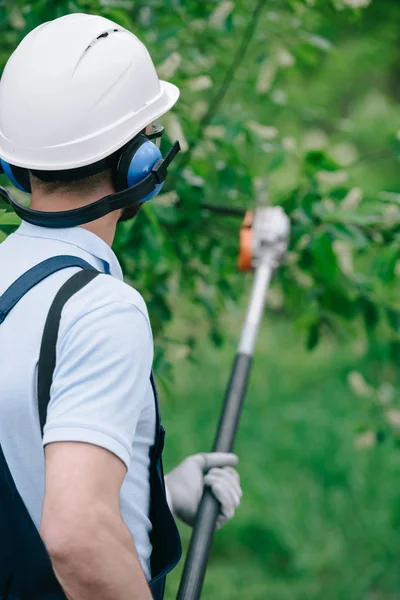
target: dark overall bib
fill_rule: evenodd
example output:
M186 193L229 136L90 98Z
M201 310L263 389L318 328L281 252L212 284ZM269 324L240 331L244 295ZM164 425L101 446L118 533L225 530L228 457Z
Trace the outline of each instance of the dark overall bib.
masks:
M0 439L0 600L67 600L53 572L48 553L15 485L1 448ZM46 320L40 352L38 371L38 402L39 418L42 431L45 423L47 407L50 397L50 389L56 358L56 343L62 308L67 300L99 274L90 264L79 258L71 256L55 256L32 268L15 281L0 297L0 325L10 311L21 298L33 287L48 276L61 269L74 266L83 269L76 273L61 287L52 304ZM164 594L165 576L179 561L181 554L181 545L178 531L167 503L163 476L162 455L165 431L161 425L158 401L153 375L150 376L155 399L156 421L155 442L150 451L150 490L151 494L150 515L152 526L151 540L153 547L151 558L152 578L150 588L155 600L161 600Z

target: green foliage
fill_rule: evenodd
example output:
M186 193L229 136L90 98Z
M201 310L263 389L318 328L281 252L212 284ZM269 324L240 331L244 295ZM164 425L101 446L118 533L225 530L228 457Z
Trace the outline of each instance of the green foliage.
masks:
M225 339L219 321L230 298L238 298L247 282L236 272L239 222L233 218L214 216L203 204L214 204L250 208L268 193L269 203L282 205L292 220L292 236L287 262L275 282L272 292L280 299L276 308L289 316L304 333L309 348L314 348L325 335L350 336L374 341L378 336L387 343L386 355L397 361L399 350L399 288L400 204L398 190L398 143L396 131L400 115L398 54L400 5L387 0L372 3L365 0L282 0L226 1L99 0L35 1L7 0L2 4L0 62L4 64L10 52L27 32L41 22L75 11L95 12L115 20L135 32L150 49L160 76L175 82L182 91L177 107L163 119L169 141L179 138L184 151L172 170L163 194L143 209L136 222L121 225L114 245L129 282L140 290L147 301L159 347L165 347L164 327L176 312L176 296L202 307L210 337L219 345ZM161 352L156 358L160 371L168 369ZM1 226L12 217L2 214L0 228L4 234L11 229ZM192 348L195 337L189 331L186 346Z
M340 166L322 151L311 151L304 156L303 181L282 204L291 216L292 226L291 250L287 267L281 278L285 298L291 299L291 312L297 311L303 323L309 323L308 347L313 349L318 342L322 328L336 330L350 322L350 332L354 332L354 322L364 323L367 333L375 329L383 315L398 310L400 295L396 272L400 246L398 237L400 210L395 201L384 204L373 199L363 198L361 188L350 188L323 174L330 173L340 174ZM397 338L397 331L385 328L385 334L392 344Z
M400 542L399 526L400 512L398 480L400 473L400 454L394 450L400 439L399 388L387 383L376 387L371 384L383 349L378 344L362 359L357 354L357 340L338 346L325 338L312 355L305 350L297 334L285 318L269 316L259 340L247 399L236 446L244 495L236 516L224 529L216 533L203 595L204 599L237 600L392 600L399 598L400 584L397 565ZM212 348L198 326L199 346L194 353L196 363L191 365L170 350L175 373L173 397L164 405L164 423L167 430L166 461L168 468L186 454L210 447L235 347L238 324L234 314L222 321L228 334L223 351ZM169 331L171 336L179 337L192 311L188 305ZM181 570L182 564L168 579L167 600L175 598ZM183 525L181 529L186 548L190 530ZM364 379L359 370L369 373Z
M161 76L175 81L183 92L177 108L163 119L170 139L179 137L185 151L161 198L143 210L137 222L121 227L115 246L129 281L140 289L148 301L157 335L174 312L167 294L174 290L204 308L214 340L222 340L217 323L227 297L237 294L242 285L235 273L237 246L237 223L231 219L219 219L201 207L204 202L251 208L257 196L267 193L267 175L271 202L282 204L291 217L293 229L289 261L278 283L285 295L283 307L308 328L309 347L313 347L326 327L339 331L343 321L379 322L381 314L399 310L395 287L396 259L400 241L398 197L387 196L383 203L378 194L382 181L376 175L374 185L363 185L363 154L375 150L377 144L394 146L396 120L400 111L391 105L390 89L379 87L383 76L374 77L378 69L390 69L388 55L395 38L391 24L374 6L357 15L348 8L366 6L369 2L256 2L249 8L248 2L145 2L84 0L72 2L5 2L3 6L1 57L2 63L25 33L43 21L74 11L100 13L133 30L149 46ZM376 47L373 66L359 55L366 49L361 34L368 27ZM365 84L359 89L350 87L356 78ZM378 252L382 265L370 269ZM357 60L358 75L349 67L352 60ZM365 87L366 76L372 74L373 86ZM364 197L352 206L354 192ZM382 39L389 32L389 41Z

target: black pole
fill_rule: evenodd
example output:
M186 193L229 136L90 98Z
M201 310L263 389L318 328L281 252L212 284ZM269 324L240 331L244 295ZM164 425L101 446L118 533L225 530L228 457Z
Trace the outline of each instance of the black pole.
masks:
M246 209L232 207L217 205L206 203L202 203L201 208L205 209L215 214L223 216L234 216L242 218L246 215Z
M208 488L204 493L198 512L186 560L183 574L178 594L178 600L196 600L200 597L217 518L219 513L219 503ZM238 353L233 365L215 441L212 451L221 452L228 452L232 451L250 371L252 357L246 354Z
M247 313L240 340L236 357L232 368L214 444L213 451L222 452L232 452L247 386L255 343L265 303L266 294L272 271L269 259L261 260L256 272ZM219 513L219 504L209 489L206 489L200 504L189 547L179 590L177 600L199 600L203 584L217 517Z

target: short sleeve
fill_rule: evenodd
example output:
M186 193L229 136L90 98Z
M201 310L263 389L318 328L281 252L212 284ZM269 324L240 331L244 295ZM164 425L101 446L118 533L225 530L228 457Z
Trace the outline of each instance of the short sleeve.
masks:
M44 432L43 445L54 442L73 441L90 443L107 449L119 457L129 467L132 443L148 386L153 356L153 346L150 325L145 315L134 304L127 302L112 302L96 308L75 320L69 329L65 328L57 343L57 358Z

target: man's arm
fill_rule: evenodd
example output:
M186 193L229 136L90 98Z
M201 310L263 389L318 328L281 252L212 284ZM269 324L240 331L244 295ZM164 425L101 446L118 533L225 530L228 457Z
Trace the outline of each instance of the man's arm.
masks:
M138 297L136 306L131 303L131 289L126 299L123 284L105 276L101 276L68 302L63 311L57 345L57 358L43 439L45 450L45 494L41 528L41 534L49 552L56 575L70 600L150 600L151 596L132 539L120 516L120 489L132 458L132 444L148 388L153 354L151 333L143 301ZM113 301L116 295L122 296L121 301Z
M87 443L71 442L59 442L46 445L46 488L41 527L41 535L50 555L55 573L69 600L151 600L151 594L139 561L132 538L121 518L119 506L119 491L126 473L126 468L122 461L107 450Z

